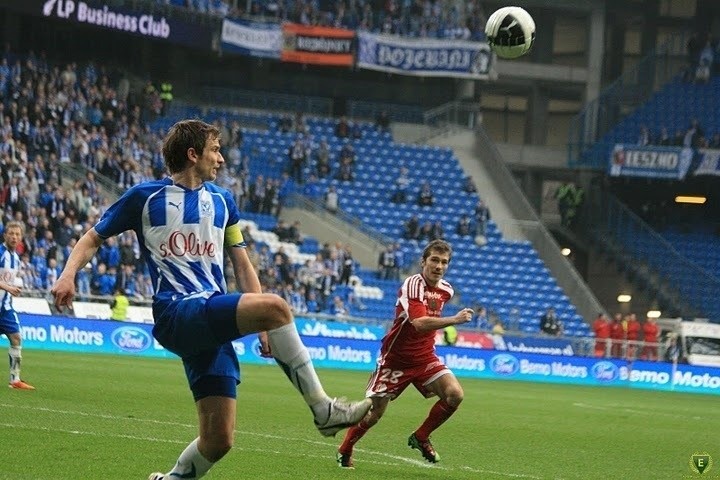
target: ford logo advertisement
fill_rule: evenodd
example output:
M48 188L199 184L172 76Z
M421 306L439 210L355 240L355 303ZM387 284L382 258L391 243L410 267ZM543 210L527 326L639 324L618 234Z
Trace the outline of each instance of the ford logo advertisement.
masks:
M135 353L147 350L152 344L152 339L151 335L141 328L128 326L124 326L114 330L111 335L111 339L114 345L124 351Z
M595 379L601 382L612 382L617 379L619 375L619 371L617 366L613 363L608 361L602 361L594 364L592 368L592 374Z
M498 375L509 376L518 372L519 368L519 363L515 356L507 354L501 354L493 356L490 362L491 370Z

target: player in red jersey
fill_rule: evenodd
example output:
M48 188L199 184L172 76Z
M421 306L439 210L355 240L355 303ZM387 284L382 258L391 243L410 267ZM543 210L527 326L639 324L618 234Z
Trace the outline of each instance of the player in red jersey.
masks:
M440 398L432 407L428 416L418 429L409 436L408 445L420 451L425 459L432 463L438 462L440 458L429 439L430 434L447 420L456 411L463 399L463 390L457 379L436 354L434 344L435 332L448 326L466 323L472 319L473 309L465 308L452 317L441 317L442 308L452 297L454 293L452 286L442 278L448 269L452 253L451 245L442 240L434 240L427 245L422 254L422 272L408 277L399 290L395 311L395 320L390 330L383 339L376 369L371 376L365 395L372 400L372 408L356 426L350 428L338 450L337 461L342 468L353 468L352 453L354 446L383 415L390 401L396 398L411 384L426 398L436 395Z

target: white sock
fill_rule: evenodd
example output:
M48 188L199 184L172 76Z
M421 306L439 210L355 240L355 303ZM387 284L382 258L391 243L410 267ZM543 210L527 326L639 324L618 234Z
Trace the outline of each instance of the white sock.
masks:
M191 442L181 454L172 470L164 476L172 479L171 474L175 474L180 478L193 480L202 478L214 464L206 459L199 451L197 445L200 438L196 438L193 442Z
M8 353L9 358L10 370L10 383L15 382L20 380L20 368L22 356L21 355L21 351L22 347L20 346L15 347L11 346Z
M314 368L309 353L300 338L294 322L267 332L272 353L277 362L298 391L302 394L306 403L312 410L316 419L321 423L325 421L329 413L328 405L332 401L325 392Z

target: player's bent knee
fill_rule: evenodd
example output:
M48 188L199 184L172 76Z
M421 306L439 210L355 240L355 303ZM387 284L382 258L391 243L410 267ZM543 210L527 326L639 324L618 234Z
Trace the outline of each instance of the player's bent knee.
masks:
M446 402L453 407L456 408L461 404L464 398L464 393L462 389L450 389L447 393L446 391L445 400Z
M287 302L276 294L267 294L267 298L265 300L265 307L267 312L265 321L267 322L267 328L268 330L281 327L292 322L293 317Z

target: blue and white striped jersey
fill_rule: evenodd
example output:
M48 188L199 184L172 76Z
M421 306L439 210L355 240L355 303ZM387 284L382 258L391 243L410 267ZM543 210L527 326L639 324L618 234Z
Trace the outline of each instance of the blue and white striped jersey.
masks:
M0 281L4 282L10 285L15 285L16 280L20 267L20 258L17 252L9 250L4 242L0 246ZM12 295L4 290L0 290L0 310L10 310L13 308L12 299Z
M147 261L154 287L156 302L189 295L210 296L216 292L225 293L227 288L223 272L224 244L244 246L238 223L240 219L239 212L230 192L208 181L194 191L173 183L172 178L165 179L143 183L130 188L120 199L107 210L95 227L98 234L105 239L131 229L135 231L142 251Z

